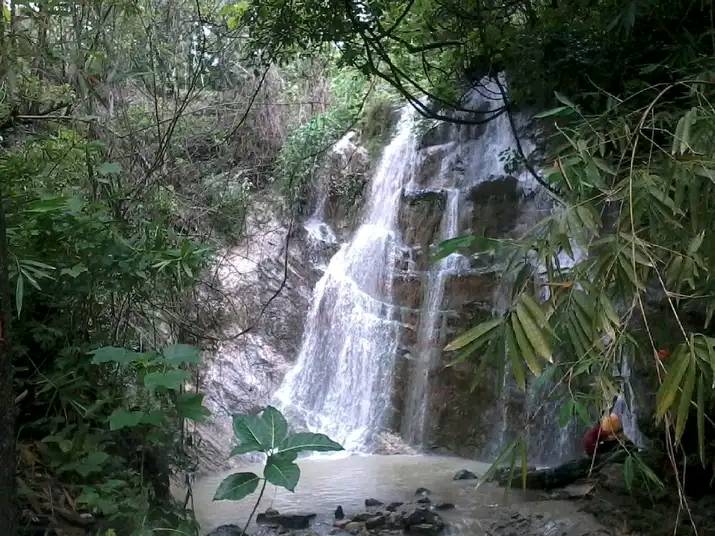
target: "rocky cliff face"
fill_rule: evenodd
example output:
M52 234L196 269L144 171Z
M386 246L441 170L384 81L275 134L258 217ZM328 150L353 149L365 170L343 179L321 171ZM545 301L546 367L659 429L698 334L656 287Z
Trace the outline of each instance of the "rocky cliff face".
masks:
M508 372L491 364L481 365L480 360L448 367L451 357L440 351L449 340L504 306L506 289L498 266L486 259L465 261L446 276L437 314L436 329L430 340L431 349L420 346L419 333L425 320L425 304L435 268L430 252L442 239L449 187L459 189L459 234L471 233L494 238L517 238L551 209L526 172L506 174L502 160L492 152L510 143L502 138L504 125L478 127L438 124L420 136L418 165L411 190L404 194L400 214L405 260L396 274L395 300L401 307L401 349L394 395L394 429L405 429L407 398L422 354L433 350L437 355L425 373L428 377L428 406L423 441L423 448L492 460L502 447L524 428L527 413L533 412L541 400L539 392L524 394L517 389ZM547 405L534 420L535 435L530 454L535 462L547 463L577 454L578 441L573 430L561 430L553 408Z
M256 411L268 404L287 371L295 361L300 349L304 322L309 308L313 289L331 255L337 250L338 244L350 232L352 211L346 210L336 188L321 190L316 188L315 204L320 203L326 214L322 227L311 226L308 218L292 218L280 196L269 191L257 195L247 214L243 241L223 252L209 277L211 284L209 291L205 293L203 307L211 309L216 321L216 344L206 352L206 363L200 381L206 396L204 404L213 412L210 421L199 426L204 470L215 469L228 465L228 455L233 443L232 414ZM345 138L326 158L316 185L359 179L367 173L367 153L357 144L354 133Z

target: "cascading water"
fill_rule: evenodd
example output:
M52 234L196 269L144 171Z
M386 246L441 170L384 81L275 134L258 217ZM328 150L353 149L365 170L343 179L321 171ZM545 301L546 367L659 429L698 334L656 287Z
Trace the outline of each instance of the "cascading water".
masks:
M416 357L412 365L402 427L402 436L408 443L421 446L424 442L429 408L429 395L428 391L431 373L439 361L442 350L440 343L442 339L440 335L442 320L441 310L446 280L463 264L464 258L457 254L451 254L436 263L428 273L418 333ZM440 241L456 237L459 232L459 222L460 190L451 187L446 193L446 207L441 224Z
M385 149L372 182L362 222L349 243L343 245L333 257L314 291L312 307L306 325L297 364L287 375L276 396L278 402L292 417L312 430L326 433L349 449L360 450L369 446L374 434L384 429L390 410L394 366L399 330L391 300L393 275L400 235L397 225L397 216L403 186L411 176L415 142L413 133L414 111L406 108L402 113L393 139Z
M504 156L515 148L514 132L505 113L482 126L436 125L434 131L416 135L415 113L407 108L401 114L394 137L384 151L371 183L362 220L352 239L333 256L315 288L296 365L289 371L274 398L296 425L329 434L349 450L366 451L376 450L378 436L391 428L393 415L399 418L399 431L408 444L422 446L432 442L441 423L434 413L445 405L437 392L450 394L449 375L445 373L442 349L448 338L470 326L454 322L465 309L450 309L456 301L452 281L491 281L474 288L482 315L508 307L509 295L498 283L499 268L487 259L474 262L455 253L435 263L427 261L429 246L468 232L484 232L471 225L491 225L501 214L491 211L490 201L510 194L506 215L509 223L488 231L492 236L514 236L519 225L529 226L552 206L537 194L537 182L526 172L510 176L504 169ZM484 385L485 397L469 404L476 433L457 427L451 437L464 437L464 433L481 434L471 441L481 455L490 457L509 441L513 429L528 409L541 401L539 393L530 391L526 397L513 390L508 369L499 390ZM571 454L573 433L558 427L557 404L542 410L543 424L537 427L535 459L560 459ZM319 188L315 210L305 226L315 240L333 242L333 235L323 220L324 188ZM503 104L493 83L486 82L480 92L471 93L469 107L481 110L495 109ZM534 149L526 139L520 141L527 152ZM419 208L421 200L429 205L425 214Z
M461 255L452 254L430 266L425 279L423 297L414 356L411 366L401 431L404 438L411 444L422 446L427 438L430 414L429 403L431 377L439 368L445 339L444 326L444 308L445 286L449 278L469 269L469 261ZM448 148L442 160L438 174L430 179L423 189L436 189L446 194L445 208L441 222L438 242L453 238L467 230L460 228L460 216L465 212L460 201L470 189L480 183L504 174L504 163L501 158L503 152L512 149L515 143L507 116L503 114L488 123L481 134L474 139L463 140L458 126L450 126ZM474 92L469 95L469 106L475 109L496 109L503 105L498 88L493 82L486 82L481 92ZM530 176L523 174L518 178L522 191L529 192L535 188Z

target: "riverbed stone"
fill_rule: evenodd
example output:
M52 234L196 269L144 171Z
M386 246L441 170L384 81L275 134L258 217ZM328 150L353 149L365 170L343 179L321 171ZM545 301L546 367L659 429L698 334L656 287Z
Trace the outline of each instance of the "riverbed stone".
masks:
M451 510L455 508L455 504L448 502L440 502L442 503L438 503L433 506L434 509L440 511Z
M463 470L460 470L454 475L453 480L475 480L478 478L477 475L470 471L465 469L461 469Z
M394 530L402 530L404 523L403 518L401 514L397 512L391 512L387 519L387 527Z
M381 506L385 503L377 499L373 498L367 498L369 499L365 499L365 506L369 508L370 507L374 507Z
M438 514L420 506L414 510L405 514L404 521L405 525L409 527L422 524L439 525L443 526L444 524L441 518Z
M350 523L353 522L351 519L342 519L334 521L333 525L338 528L343 529Z
M376 529L381 527L385 525L386 519L384 515L378 515L365 520L365 527L368 529Z
M309 528L312 519L316 517L316 513L300 514L281 514L275 510L269 510L264 513L259 514L256 518L256 523L280 527L285 529L300 530Z
M233 524L223 525L218 527L209 533L207 536L241 536L242 532L242 528L237 525Z
M409 534L425 536L433 536L440 533L443 528L444 527L436 525L425 523L419 524L410 526L408 532Z
M391 502L386 506L386 510L390 512L395 512L398 508L404 504L403 502Z
M351 521L351 522L347 524L343 529L352 534L357 534L361 532L365 527L365 524L361 522Z
M430 495L431 493L432 492L428 489L423 487L419 487L415 492L415 495Z

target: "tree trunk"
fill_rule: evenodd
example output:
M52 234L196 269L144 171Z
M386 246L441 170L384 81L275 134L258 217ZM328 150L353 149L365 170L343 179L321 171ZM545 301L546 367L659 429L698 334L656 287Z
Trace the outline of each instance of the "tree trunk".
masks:
M13 536L17 533L17 515L15 497L16 475L15 428L15 402L13 394L13 368L9 338L10 324L10 293L8 275L8 252L5 217L5 193L0 186L0 534L4 535Z

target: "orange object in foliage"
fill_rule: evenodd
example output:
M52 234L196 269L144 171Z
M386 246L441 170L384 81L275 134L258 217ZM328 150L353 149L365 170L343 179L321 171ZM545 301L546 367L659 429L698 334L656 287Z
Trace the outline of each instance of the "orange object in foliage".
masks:
M617 414L611 413L611 414L602 418L600 425L602 433L606 435L606 437L616 434L622 430L622 425L619 417Z
M657 354L658 358L662 361L666 359L671 355L670 351L664 348L660 348L662 349L658 349Z

